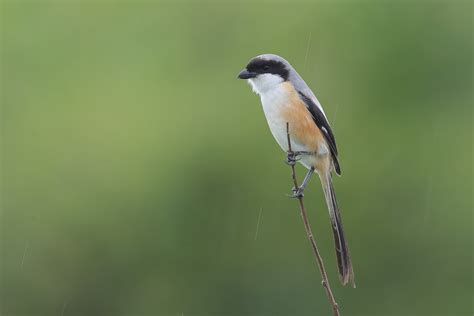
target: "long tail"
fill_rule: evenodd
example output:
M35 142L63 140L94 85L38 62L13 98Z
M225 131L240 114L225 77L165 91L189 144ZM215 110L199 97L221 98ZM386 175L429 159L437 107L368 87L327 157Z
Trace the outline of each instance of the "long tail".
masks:
M352 265L348 248L343 229L342 221L338 206L332 181L331 174L328 172L327 174L321 173L320 176L328 208L333 231L335 243L337 262L341 284L345 285L350 281L353 287L355 287L354 276Z

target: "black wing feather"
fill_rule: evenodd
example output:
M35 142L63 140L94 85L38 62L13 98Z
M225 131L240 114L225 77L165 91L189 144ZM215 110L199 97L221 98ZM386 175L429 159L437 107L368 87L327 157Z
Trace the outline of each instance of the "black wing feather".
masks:
M298 92L312 116L314 121L321 131L325 139L329 146L334 165L335 170L338 175L342 175L341 174L340 166L337 158L338 154L335 138L332 131L328 121L325 116L314 102L300 91Z

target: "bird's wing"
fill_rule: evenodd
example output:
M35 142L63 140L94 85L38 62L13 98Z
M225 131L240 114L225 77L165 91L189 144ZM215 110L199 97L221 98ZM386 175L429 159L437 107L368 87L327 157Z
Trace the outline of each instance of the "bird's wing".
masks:
M320 106L319 106L313 101L311 97L306 95L302 92L298 91L300 97L303 101L311 114L315 123L321 131L325 139L329 146L335 170L338 175L341 175L340 165L337 157L338 153L335 138L332 131L328 121L325 115Z

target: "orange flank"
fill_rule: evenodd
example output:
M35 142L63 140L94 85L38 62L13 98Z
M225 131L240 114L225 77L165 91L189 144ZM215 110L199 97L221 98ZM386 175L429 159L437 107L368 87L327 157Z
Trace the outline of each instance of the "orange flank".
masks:
M282 118L289 123L290 133L291 137L301 144L303 144L307 147L309 151L314 151L316 152L325 141L321 131L315 123L310 113L294 88L288 81L283 84L288 93L289 105L282 110Z

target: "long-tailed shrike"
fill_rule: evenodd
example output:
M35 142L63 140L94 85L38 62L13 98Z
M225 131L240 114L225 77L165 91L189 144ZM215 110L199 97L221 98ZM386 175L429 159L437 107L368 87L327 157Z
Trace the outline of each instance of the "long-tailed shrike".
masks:
M271 54L265 54L253 58L239 74L238 78L247 80L253 89L260 97L264 112L272 134L282 149L288 152L287 129L288 124L292 150L299 157L298 161L309 170L301 186L293 190L293 197L301 196L312 175L316 170L321 181L329 212L334 236L338 268L341 282L345 286L350 280L354 285L354 276L346 239L343 230L342 222L332 182L332 171L341 175L338 153L334 136L327 118L322 107L314 94L294 68L286 60L279 56ZM289 157L289 163L294 163L295 157Z

